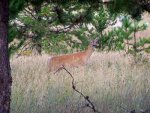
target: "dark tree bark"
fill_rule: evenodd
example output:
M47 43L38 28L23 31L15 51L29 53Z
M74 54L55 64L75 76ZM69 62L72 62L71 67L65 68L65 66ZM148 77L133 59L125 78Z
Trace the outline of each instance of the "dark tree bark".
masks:
M0 113L9 113L10 111L10 104L11 88L12 80L10 72L10 65L8 51L8 40L7 42L8 34L8 22L9 18L8 9L8 0L0 0Z

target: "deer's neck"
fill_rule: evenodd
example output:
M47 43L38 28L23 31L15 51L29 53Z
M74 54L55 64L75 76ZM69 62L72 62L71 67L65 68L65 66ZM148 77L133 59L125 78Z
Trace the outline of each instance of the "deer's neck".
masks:
M88 60L90 56L91 56L94 51L94 47L91 45L89 45L85 52L86 52L86 60Z

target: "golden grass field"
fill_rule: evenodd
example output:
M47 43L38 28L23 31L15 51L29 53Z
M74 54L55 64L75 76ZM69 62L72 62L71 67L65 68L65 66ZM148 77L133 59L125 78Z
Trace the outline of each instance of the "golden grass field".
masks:
M68 69L72 74L74 76L76 88L84 94L89 96L90 99L98 110L102 113L128 113L134 109L137 113L141 113L150 107L150 62L147 62L134 64L132 57L128 55L124 57L123 53L115 52L111 52L107 53L105 52L101 53L95 52L91 57L88 63L85 68L81 67L81 68ZM13 58L11 60L11 65L13 82L12 87L12 92L11 113L94 113L89 108L85 107L86 101L77 93L73 90L71 84L72 80L70 76L63 70L54 75L51 73L47 73L47 69L46 65L47 63L48 55L41 56L36 56Z

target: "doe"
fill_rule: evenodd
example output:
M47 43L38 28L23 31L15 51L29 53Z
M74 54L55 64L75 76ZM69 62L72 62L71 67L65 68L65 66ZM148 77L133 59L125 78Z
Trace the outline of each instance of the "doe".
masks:
M98 38L96 38L96 39L90 42L86 50L84 51L79 52L71 54L64 55L58 56L54 56L49 58L48 61L48 72L55 72L55 73L60 70L61 70L63 66L66 67L77 67L86 65L90 57L94 51L95 50L94 48L98 47Z

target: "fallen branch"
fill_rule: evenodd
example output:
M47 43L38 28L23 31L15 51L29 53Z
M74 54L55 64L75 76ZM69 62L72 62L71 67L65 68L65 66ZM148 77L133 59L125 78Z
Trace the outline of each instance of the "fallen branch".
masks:
M63 69L69 74L72 79L72 86L73 90L80 94L88 103L87 105L86 103L86 107L88 107L93 110L94 113L99 113L101 112L97 110L94 105L89 98L89 96L86 96L81 92L77 89L74 83L74 78L72 74L62 65L61 69Z

